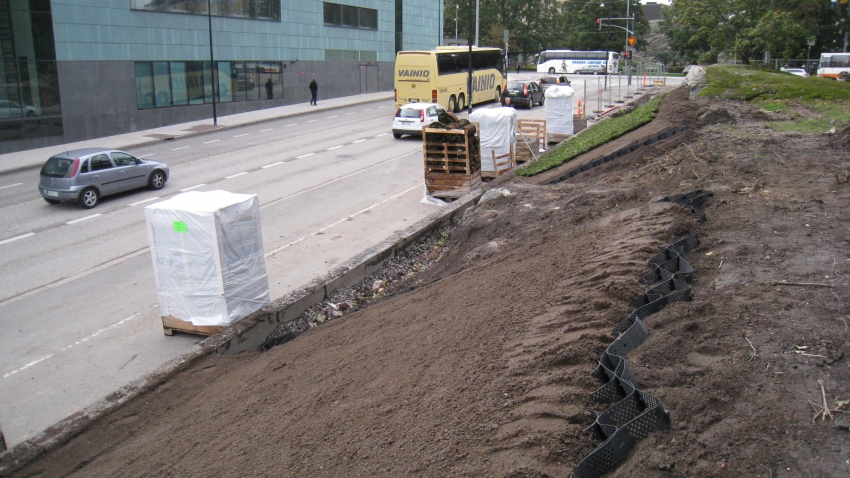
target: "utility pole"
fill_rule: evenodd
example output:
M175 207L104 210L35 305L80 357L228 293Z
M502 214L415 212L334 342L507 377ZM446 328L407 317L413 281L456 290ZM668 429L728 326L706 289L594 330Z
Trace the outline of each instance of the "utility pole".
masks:
M208 6L209 44L210 42L210 59L212 90L212 104L214 125L217 126L216 99L216 92L217 82L215 72L215 66L213 52L213 41L211 17L211 0L207 0Z
M471 115L473 108L472 109L473 86L473 60L472 56L473 40L472 20L473 14L473 9L472 4L473 0L469 0L469 13L468 54L468 86L467 93L468 111ZM474 35L477 36L477 30ZM477 0L476 0L476 7L477 5Z
M476 0L475 19L475 45L478 46L479 44L479 16L480 4L480 0Z
M456 22L455 39L459 38L458 37L458 27L459 9L459 4L456 4Z

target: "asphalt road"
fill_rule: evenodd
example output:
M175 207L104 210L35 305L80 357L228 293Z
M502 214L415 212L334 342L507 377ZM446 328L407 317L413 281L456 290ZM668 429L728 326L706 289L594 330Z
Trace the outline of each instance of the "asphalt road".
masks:
M8 445L13 446L104 397L190 349L204 337L185 334L163 335L143 210L145 206L188 190L222 190L259 195L266 264L272 300L295 290L366 249L421 220L439 214L438 207L420 202L424 194L420 138L393 139L389 129L393 110L390 100L314 113L160 143L130 150L131 154L168 163L172 176L162 191L140 190L102 199L96 209L84 210L73 204L48 205L37 192L38 174L36 170L0 175L0 420ZM577 98L587 104L594 101L601 77L570 75ZM518 117L545 118L545 109L538 106L531 110L518 110ZM509 77L534 79L540 75L523 73ZM475 108L499 106L492 102ZM585 84L590 96L583 97Z

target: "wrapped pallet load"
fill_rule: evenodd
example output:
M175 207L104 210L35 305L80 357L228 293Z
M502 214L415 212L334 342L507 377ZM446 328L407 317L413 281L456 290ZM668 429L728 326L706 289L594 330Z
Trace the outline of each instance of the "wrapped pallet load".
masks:
M481 163L481 171L482 177L497 177L515 167L514 156L516 149L517 115L515 108L504 107L488 109L478 109L469 115L469 120L474 123L478 123L480 127Z
M546 98L545 103L547 126L547 132L549 136L549 142L559 142L574 134L573 115L573 107L574 91L570 86L562 85L556 85L548 88L545 93Z
M254 312L271 301L265 265L260 223L258 196L218 191L201 192L191 191L146 207L145 212L160 309L165 332L168 336L175 330L209 335L217 332Z

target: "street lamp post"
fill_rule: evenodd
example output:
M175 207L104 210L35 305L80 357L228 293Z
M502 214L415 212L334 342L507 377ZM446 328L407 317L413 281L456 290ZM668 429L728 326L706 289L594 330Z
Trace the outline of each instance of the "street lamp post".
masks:
M210 59L212 90L212 99L213 115L214 125L217 126L216 99L217 81L215 77L215 66L213 52L213 41L211 17L211 0L207 0L208 6L209 44L210 42Z
M456 24L455 39L459 38L458 37L458 27L459 9L459 4L456 4Z

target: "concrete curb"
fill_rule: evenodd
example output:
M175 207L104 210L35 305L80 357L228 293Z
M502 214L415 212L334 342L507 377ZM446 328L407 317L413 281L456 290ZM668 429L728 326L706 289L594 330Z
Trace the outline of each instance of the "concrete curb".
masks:
M349 260L336 271L316 279L308 285L276 301L269 306L196 345L189 351L163 365L144 377L120 388L98 402L64 419L35 436L0 454L0 477L6 476L30 462L45 452L58 447L84 431L93 422L119 408L129 401L158 386L177 373L187 368L195 361L215 352L223 354L233 354L253 349L262 343L278 324L293 320L309 308L325 300L333 291L356 284L375 271L387 260L425 235L461 215L478 201L484 190L478 189L449 204L444 212L435 218L427 218Z
M250 119L201 131L187 131L183 134L165 135L170 137L130 140L123 142L118 141L112 144L105 144L110 142L108 138L84 140L68 144L66 149L77 149L85 147L82 143L91 143L114 148L123 150L155 144L176 139L186 138L246 126L268 122L281 119L299 116L318 111L324 111L343 106L353 106L387 100L394 98L389 95L385 98L356 100L342 105L332 105L325 107L318 107L309 111L274 114L267 117ZM39 156L30 164L6 168L2 167L2 155L0 155L0 175L26 171L40 168L50 155L46 152L43 156ZM197 121L170 125L174 128L197 123ZM60 145L55 145L30 151L59 147ZM270 111L276 108L270 108L260 111ZM285 105L277 108L284 108L291 105ZM325 100L330 102L336 98ZM258 112L250 112L241 114L249 114ZM157 128L168 128L169 126Z

